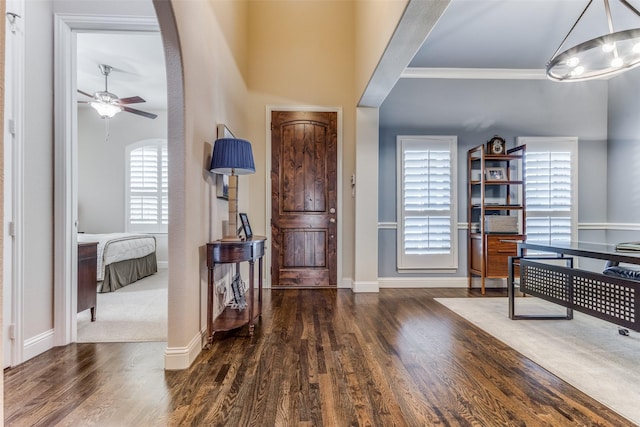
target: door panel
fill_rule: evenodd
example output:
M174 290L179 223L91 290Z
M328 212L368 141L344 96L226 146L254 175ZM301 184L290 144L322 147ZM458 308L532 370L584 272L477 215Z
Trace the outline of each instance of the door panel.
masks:
M272 287L336 287L337 222L337 129L335 112L288 112L272 112L272 169L271 173L272 197Z

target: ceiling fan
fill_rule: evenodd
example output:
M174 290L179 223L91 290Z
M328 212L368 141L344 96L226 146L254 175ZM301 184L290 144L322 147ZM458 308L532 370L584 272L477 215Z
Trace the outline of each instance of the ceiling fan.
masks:
M125 98L119 98L114 94L109 92L107 84L109 74L114 68L105 64L100 64L99 68L102 74L105 78L105 87L104 91L98 91L93 93L93 95L78 89L78 92L93 99L90 101L77 101L80 103L86 103L96 110L102 118L110 118L122 111L124 111L152 119L155 119L158 115L129 107L125 105L146 102L143 98L136 96Z

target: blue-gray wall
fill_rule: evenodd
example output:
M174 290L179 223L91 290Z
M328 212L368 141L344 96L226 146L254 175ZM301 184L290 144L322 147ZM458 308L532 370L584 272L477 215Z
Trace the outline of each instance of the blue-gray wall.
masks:
M610 80L609 87L608 165L609 169L607 188L608 222L611 223L606 237L610 242L631 241L640 240L640 160L640 100L637 95L640 91L640 69L634 69Z
M379 223L396 223L396 135L456 135L458 139L458 222L466 222L467 213L466 192L466 155L468 149L484 143L496 134L506 139L508 148L514 146L516 136L577 136L579 140L579 222L604 223L607 219L607 137L608 85L606 81L574 83L560 83L543 80L455 80L433 79L401 79L380 108ZM383 227L379 232L379 277L431 276L428 274L398 274L396 267L396 229ZM462 228L459 232L459 267L456 276L467 276L466 230ZM601 238L599 230L588 231L589 239Z

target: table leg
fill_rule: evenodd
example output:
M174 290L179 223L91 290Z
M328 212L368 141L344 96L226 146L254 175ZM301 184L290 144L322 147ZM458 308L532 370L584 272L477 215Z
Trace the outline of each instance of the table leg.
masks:
M213 305L214 287L213 264L209 269L207 281L207 341L206 348L210 348L209 347L213 341Z
M259 294L258 295L258 299L260 303L260 314L261 312L262 295L263 281L263 277L262 279L263 271L263 259L261 256L258 261L258 272L259 276L258 281L259 286L258 289Z
M515 295L514 270L515 260L522 260L517 263L521 269L523 268L522 263L526 260L534 261L549 260L557 260L561 258L556 257L539 256L527 257L517 256L519 257L509 257L508 293L509 305L509 318L513 320L527 319L550 320L558 319L567 320L571 320L573 317L573 310L567 306L566 311L567 315L539 315L531 314L523 315L515 313ZM572 288L571 277L566 284L567 290L570 294L573 292ZM565 260L567 266L573 267L573 259L561 257ZM520 286L520 290L525 297L527 290L523 288L523 284L521 281ZM568 301L572 301L571 297Z
M515 301L514 302L515 295L514 272L514 260L519 258L518 257L508 256L508 275L507 282L508 292L509 314L509 319L514 319L514 311L515 311L514 307Z
M207 298L207 340L206 347L209 347L212 342L213 320L213 307L214 285L214 271L213 266L208 269L208 275Z
M253 335L255 326L254 323L254 290L254 261L250 259L249 264L249 300L250 302L248 307L249 313L249 332L251 336Z

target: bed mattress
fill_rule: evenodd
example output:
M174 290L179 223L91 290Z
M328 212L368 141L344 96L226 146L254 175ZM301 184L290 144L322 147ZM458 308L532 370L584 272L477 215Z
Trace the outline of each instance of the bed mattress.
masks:
M141 258L155 252L156 248L156 241L153 235L142 234L122 233L94 234L78 233L77 242L97 242L97 280L100 281L104 279L105 266L117 262L121 261Z

